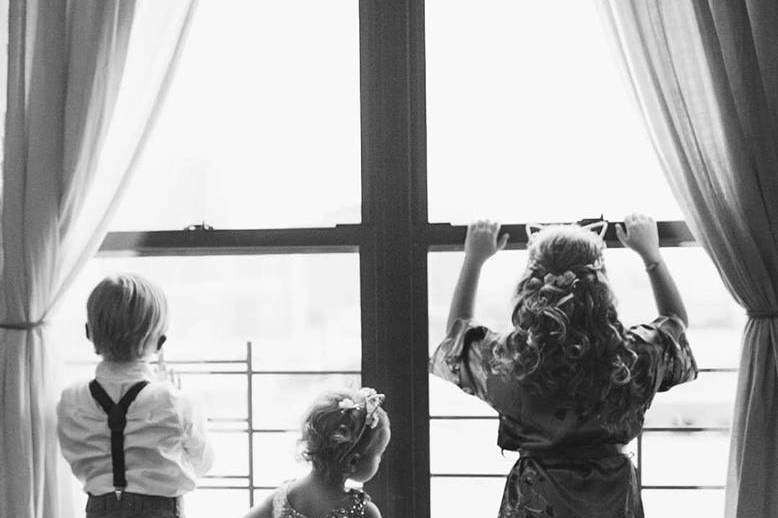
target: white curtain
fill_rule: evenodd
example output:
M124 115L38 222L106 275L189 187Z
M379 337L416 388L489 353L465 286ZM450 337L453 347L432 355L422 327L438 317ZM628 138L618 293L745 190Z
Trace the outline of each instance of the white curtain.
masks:
M778 239L778 30L778 2L758 0L598 0L665 170L667 178L695 236L710 255L730 292L750 317L744 332L732 430L726 493L727 518L762 518L778 516ZM692 345L701 349L713 345L703 343Z
M107 222L129 179L166 88L192 16L195 0L9 0L7 91L2 186L0 316L0 518L62 518L73 514L69 504L70 474L61 460L56 440L54 406L58 397L53 384L52 348L59 345L47 330L46 319L68 284L94 253L105 235Z

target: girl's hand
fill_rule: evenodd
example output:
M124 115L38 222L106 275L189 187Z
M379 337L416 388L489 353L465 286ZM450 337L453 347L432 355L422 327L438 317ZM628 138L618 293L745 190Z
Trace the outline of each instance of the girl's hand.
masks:
M660 261L659 243L657 227L655 221L649 216L641 214L632 214L625 217L624 225L616 225L616 231L617 237L624 246L632 249L639 254L646 263Z
M488 259L499 251L505 248L509 237L507 233L503 234L498 240L500 225L501 224L487 220L479 220L468 225L467 235L465 241L465 255L466 259L477 264L482 264Z

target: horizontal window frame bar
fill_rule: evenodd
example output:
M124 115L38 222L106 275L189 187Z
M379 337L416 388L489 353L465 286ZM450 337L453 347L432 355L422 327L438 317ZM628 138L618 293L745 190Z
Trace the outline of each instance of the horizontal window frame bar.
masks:
M97 254L102 257L121 256L188 256L332 253L358 253L359 247L372 243L374 228L366 223L354 224L341 224L331 227L252 229L212 229L141 231L121 231L108 233ZM416 244L431 251L462 251L467 226L447 223L427 223L416 225L414 233ZM685 222L674 220L657 222L661 247L698 246ZM509 223L501 228L512 236L507 249L527 249L526 224ZM605 236L606 244L613 249L622 247L615 233L615 224L610 224Z
M316 253L357 253L360 246L365 240L368 227L361 225L338 225L334 227L299 228L244 230L202 230L126 231L108 233L98 252L98 256L191 256L289 254Z
M452 225L448 223L432 223L422 227L422 237L431 252L446 251L462 251L467 229L467 225ZM668 248L675 247L698 246L688 227L684 221L677 220L657 221L660 247ZM506 247L508 249L526 249L528 238L525 224L506 224L501 226L501 231L507 232L511 237ZM615 224L620 222L610 222L604 240L609 248L624 248L616 235Z

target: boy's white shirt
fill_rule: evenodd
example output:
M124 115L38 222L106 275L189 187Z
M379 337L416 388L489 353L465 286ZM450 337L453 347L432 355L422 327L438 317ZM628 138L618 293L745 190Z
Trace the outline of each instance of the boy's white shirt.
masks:
M124 444L127 486L125 491L142 494L175 497L195 489L197 477L206 474L213 462L213 453L206 434L205 420L190 400L168 381L157 381L158 375L147 361L121 363L104 361L97 365L95 377L114 402L118 402L123 394L134 384L143 380L151 381L139 394L128 410ZM59 440L62 451L74 474L84 485L85 492L95 495L114 492L109 430L106 414L91 395L86 381L65 388L57 407Z

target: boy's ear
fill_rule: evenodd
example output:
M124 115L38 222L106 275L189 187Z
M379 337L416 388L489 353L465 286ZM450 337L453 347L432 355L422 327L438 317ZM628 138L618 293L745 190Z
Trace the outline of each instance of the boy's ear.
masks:
M84 324L85 330L85 335L87 339L91 341L91 335L89 326L88 322Z
M160 351L162 347L166 341L167 340L166 335L161 335L158 340L157 347L157 351Z

